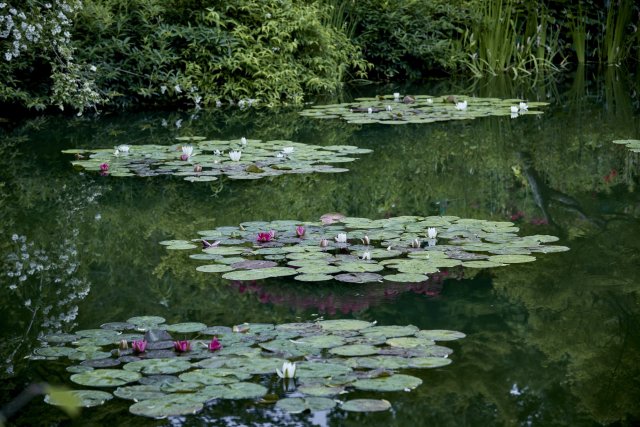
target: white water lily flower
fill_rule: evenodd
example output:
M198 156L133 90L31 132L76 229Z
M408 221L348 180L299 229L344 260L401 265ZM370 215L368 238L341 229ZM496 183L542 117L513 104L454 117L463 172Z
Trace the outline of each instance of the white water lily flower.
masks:
M517 106L511 106L510 109L511 113L518 113L519 109L519 107Z
M433 99L431 98L427 98L426 102L428 103L426 104L431 104L433 103Z
M124 144L116 147L117 150L123 153L128 153L130 148L128 145Z
M191 157L193 152L193 146L189 145L186 145L182 146L182 153L188 157Z
M294 147L283 147L282 152L285 154L290 154L294 152Z
M219 156L222 154L222 151L218 149L217 149L215 150L214 151L214 155Z
M371 260L371 252L369 251L365 251L362 256L362 260Z
M514 113L512 112L510 116L511 119L518 118L519 114L518 113Z
M372 114L373 112L373 108L371 107L369 107L367 111L368 111L368 114Z
M239 161L241 157L242 152L237 150L233 150L229 152L229 156L232 161Z
M462 111L466 110L468 105L467 101L466 100L462 102L458 102L455 104L455 108Z
M119 154L119 152L118 148L115 148L113 155L116 156L120 155Z
M296 364L288 361L285 361L282 367L282 371L277 368L276 367L276 372L279 377L285 379L294 378L295 376L296 368Z
M390 111L388 112L392 111L392 107L389 105L386 106L386 111Z
M421 243L419 239L418 240L417 238L412 241L410 246L413 248L419 248L421 247Z
M398 101L400 98L400 93L397 93L397 92L393 94L394 98L394 100Z
M427 237L430 239L435 239L437 236L437 229L434 227L428 227L427 232Z
M370 239L366 234L361 240L363 244L368 245L370 244Z
M245 146L247 145L247 141L246 137L242 137L240 140L241 145Z
M519 105L519 109L523 111L527 111L528 110L528 106L526 102L520 102Z
M340 233L335 237L335 241L338 243L346 243L347 241L347 234L345 233Z

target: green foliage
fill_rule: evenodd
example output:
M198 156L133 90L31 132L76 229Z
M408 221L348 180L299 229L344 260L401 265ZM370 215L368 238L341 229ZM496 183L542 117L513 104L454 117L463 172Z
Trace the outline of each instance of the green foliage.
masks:
M256 2L245 0L221 2L142 0L115 0L103 1L87 0L76 24L76 40L85 61L101 61L94 64L98 70L100 86L108 92L115 103L119 95L124 103L146 100L159 103L185 102L208 105L220 101L234 102L256 100L265 104L300 103L304 94L334 92L340 88L344 75L353 69L360 77L368 65L361 58L358 50L340 30L324 24L325 14L317 5L292 0Z
M361 48L367 60L374 64L374 69L369 73L372 77L383 80L396 79L414 79L426 77L435 71L451 71L457 69L462 54L455 41L463 31L464 25L469 17L467 10L458 2L450 2L441 0L429 1L374 0L364 0L351 3L351 14L357 22L354 39Z

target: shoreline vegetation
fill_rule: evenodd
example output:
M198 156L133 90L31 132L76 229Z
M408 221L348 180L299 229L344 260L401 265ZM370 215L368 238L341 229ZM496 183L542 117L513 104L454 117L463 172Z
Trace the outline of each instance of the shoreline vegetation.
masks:
M481 77L505 75L512 79L532 78L578 68L582 64L637 70L640 54L640 6L631 0L568 3L556 1L478 0L433 1L367 0L354 1L320 0L309 2L298 0L239 0L206 2L199 0L58 0L47 2L32 0L4 0L0 4L0 110L31 112L60 110L78 115L100 110L179 107L199 108L215 106L262 107L301 105L308 96L337 93L345 84L414 81L435 77Z

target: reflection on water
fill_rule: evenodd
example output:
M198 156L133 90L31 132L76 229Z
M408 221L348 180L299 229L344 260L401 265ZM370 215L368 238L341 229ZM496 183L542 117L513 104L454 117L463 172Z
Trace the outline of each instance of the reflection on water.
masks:
M610 70L600 79L594 79L588 70L581 70L565 83L543 78L533 91L512 81L475 82L471 88L441 81L427 87L403 87L401 93L473 93L479 96L519 97L552 101L544 115L481 119L429 125L358 126L332 120L314 120L301 117L294 111L266 112L260 111L158 112L94 118L40 119L23 123L3 135L0 150L0 256L3 266L0 280L2 401L7 401L33 380L64 382L68 375L24 359L37 344L37 337L50 331L97 327L102 323L141 314L160 314L170 322L191 321L226 325L247 322L287 322L317 318L354 317L386 324L413 324L421 328L462 330L469 336L453 345L455 363L446 368L416 372L426 383L412 392L384 394L395 408L388 414L347 414L340 411L310 415L288 416L253 402L212 402L202 414L164 422L129 417L125 401L85 411L96 423L117 421L123 425L374 425L553 425L632 424L640 419L640 388L636 380L640 374L640 276L638 272L640 197L637 190L640 156L610 142L615 139L640 138L639 101L635 86ZM446 214L479 219L511 220L521 228L520 235L549 234L560 236L571 252L543 255L534 263L484 271L451 269L420 284L302 284L286 278L250 283L235 283L195 271L198 264L184 253L169 253L157 241L189 238L197 231L245 221L284 219L317 220L323 213L336 211L355 217ZM74 171L60 149L79 147L109 147L124 143L170 144L174 137L192 135L220 138L284 139L321 145L348 144L375 150L350 165L348 174L274 177L254 182L221 181L194 184L169 177L118 179ZM61 422L65 416L56 409L34 401L15 419L17 426ZM357 88L355 96L375 95L376 88ZM360 391L340 398L370 397Z

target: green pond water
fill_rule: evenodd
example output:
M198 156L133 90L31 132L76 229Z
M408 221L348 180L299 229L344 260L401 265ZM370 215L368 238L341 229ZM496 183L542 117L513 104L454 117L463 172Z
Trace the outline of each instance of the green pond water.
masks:
M393 408L386 412L352 413L337 409L290 415L272 405L254 400L211 400L198 414L159 420L129 414L130 401L116 398L99 407L85 409L75 420L37 396L9 420L11 425L345 426L632 425L640 421L640 196L640 154L611 141L640 139L640 103L633 84L611 72L592 81L579 77L526 90L507 82L466 86L441 81L424 86L355 89L337 101L396 92L435 96L450 93L550 102L542 114L402 125L362 124L300 116L299 110L267 111L257 110L161 111L74 118L44 118L6 124L0 139L0 404L5 405L33 381L74 387L65 368L75 362L29 360L44 334L94 328L140 315L164 316L168 323L192 322L230 326L247 322L285 323L346 318L374 321L379 325L414 325L421 329L445 329L465 332L466 338L445 344L453 350L451 365L433 369L400 371L421 378L422 384L411 391L381 392L353 391L336 399L386 398ZM535 254L537 261L489 269L447 267L420 283L341 283L336 281L303 283L288 277L239 282L195 270L203 261L188 258L193 252L167 250L159 241L193 239L199 231L250 221L315 221L328 212L373 219L412 215L445 215L494 221L513 221L522 235L555 235L570 252ZM210 182L187 182L179 176L117 177L72 168L73 157L61 150L110 148L122 144L177 145L176 137L201 136L212 139L286 140L322 146L349 145L374 150L337 166L349 172L281 175L254 180L220 178ZM281 397L298 395L296 390L285 391L276 374L253 379Z

